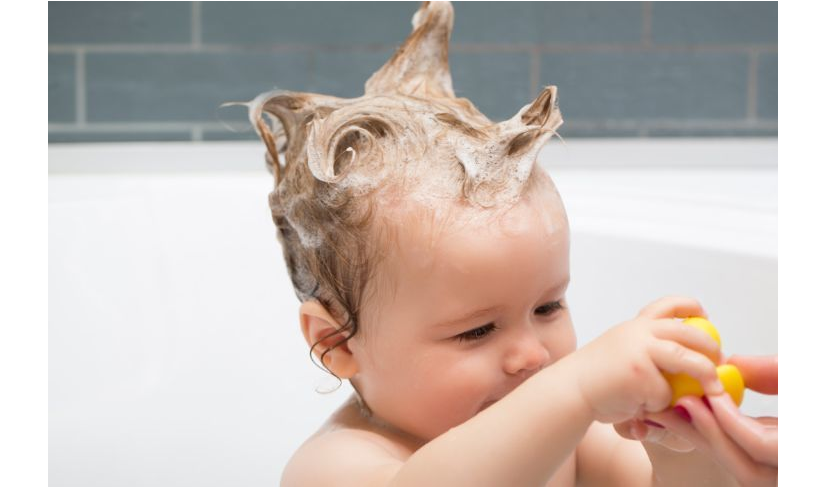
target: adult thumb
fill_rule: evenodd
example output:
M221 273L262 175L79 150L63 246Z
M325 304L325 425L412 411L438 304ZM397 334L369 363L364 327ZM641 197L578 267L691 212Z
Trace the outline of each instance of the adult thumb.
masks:
M728 363L736 366L739 370L744 380L746 387L755 391L765 394L774 395L778 394L778 355L762 356L751 356L733 355L728 359Z

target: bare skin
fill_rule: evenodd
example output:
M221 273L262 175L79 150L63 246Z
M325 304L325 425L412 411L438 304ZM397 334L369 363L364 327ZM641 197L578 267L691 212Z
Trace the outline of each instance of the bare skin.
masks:
M282 477L282 486L548 485L635 485L735 485L725 471L699 451L677 452L658 444L628 440L617 434L611 425L665 410L672 394L660 371L685 372L700 379L709 395L723 392L709 357L719 353L714 342L704 332L681 324L676 318L706 314L695 299L676 297L665 298L648 305L634 318L615 327L578 350L565 293L569 279L568 226L561 206L543 206L552 197L520 205L500 221L500 233L484 222L471 222L435 237L413 228L398 237L396 259L385 266L397 287L362 312L362 331L343 344L328 338L321 346L339 345L325 355L324 364L340 377L350 379L364 402L351 398L294 454ZM310 345L331 334L339 325L319 303L307 301L301 307L302 332ZM469 312L497 304L497 308L477 316L442 325ZM378 282L388 288L389 279Z
M363 414L355 394L350 396L302 446L294 456L293 463L308 458L326 458L332 455L338 457L344 450L339 449L340 445L352 446L352 451L356 451L354 446L363 444L373 447L365 449L372 455L371 462L397 466L407 462L411 457L423 444L399 432L389 431L378 425L373 424ZM558 469L552 478L543 485L553 487L572 486L576 485L576 456L573 452ZM281 485L306 485L304 476L295 476L289 478L286 473ZM361 458L347 458L341 461L358 462Z
M667 411L648 415L652 420L667 427L664 431L654 431L659 436L669 430L677 437L683 438L698 449L705 451L736 478L743 487L764 487L778 485L778 419L774 417L751 418L742 414L727 394L709 397L707 403L694 397L682 397L678 405L686 410L691 420L687 423ZM738 367L746 381L747 388L766 394L778 394L778 359L776 355L767 357L733 356L726 361Z

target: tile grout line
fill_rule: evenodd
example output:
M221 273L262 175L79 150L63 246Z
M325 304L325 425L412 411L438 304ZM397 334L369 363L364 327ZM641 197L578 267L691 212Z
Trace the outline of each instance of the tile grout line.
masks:
M641 11L642 15L641 46L645 48L650 48L652 45L651 39L652 35L652 24L651 20L652 16L652 3L649 1L643 1ZM648 138L650 133L649 128L645 126L640 126L637 131L637 137L642 138Z
M652 45L651 39L652 33L652 11L653 7L651 1L645 1L642 5L642 21L641 44L642 45L647 47Z
M201 49L202 45L201 32L201 1L195 1L191 3L191 46L196 50Z
M79 49L76 51L75 66L75 97L76 123L80 126L85 126L87 121L86 104L86 57L84 49Z
M123 122L111 121L105 121L85 124L87 128L92 128L99 129L109 127L116 130L121 128L130 129L147 130L156 129L189 130L195 123L206 129L215 129L223 127L219 121L209 122L204 122L200 120L181 120L183 121L163 122L153 121L139 122L127 121ZM75 127L74 123L49 123L49 127L61 130Z
M328 53L365 52L392 53L396 47L391 45L356 45L342 46L319 44L205 44L195 47L190 42L182 44L107 44L103 45L87 44L61 44L49 45L48 52L53 54L66 53L74 53L79 49L92 53L171 53L206 52L210 53L283 52L317 52ZM659 45L655 44L646 45L641 43L603 44L476 44L450 44L450 52L483 53L487 52L500 53L514 52L525 53L536 47L542 53L558 54L584 52L669 52L674 53L711 52L747 54L749 46L740 44ZM760 44L753 47L755 51L762 53L776 53L778 48L777 44Z
M598 119L589 119L573 120L569 123L572 128L632 128L637 129L642 127L655 128L682 128L686 129L697 128L732 129L765 129L775 128L779 125L776 120L757 120L751 121L743 118L729 120L711 119Z
M752 49L749 53L748 82L747 117L751 120L757 120L758 76L759 54L756 50Z
M660 119L647 121L643 120L621 119L606 119L596 120L592 119L574 120L570 121L572 128L587 129L594 129L599 128L606 129L629 128L629 129L652 128L688 129L695 128L730 129L775 129L778 125L777 120L755 120L751 121L743 118L733 120L691 119ZM189 132L195 127L201 131L208 130L219 131L225 129L221 123L191 120L175 122L105 122L87 123L81 127L74 123L49 123L49 130L76 133L86 131L116 132L123 131L131 132L150 131L185 131Z

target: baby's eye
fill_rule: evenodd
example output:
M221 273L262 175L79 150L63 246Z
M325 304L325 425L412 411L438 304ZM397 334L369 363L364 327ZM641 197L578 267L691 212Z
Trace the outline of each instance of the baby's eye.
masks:
M480 327L466 332L456 336L459 342L466 340L467 341L481 340L497 329L497 328L493 323L489 323Z
M549 315L554 313L564 308L564 307L560 301L556 301L544 305L539 307L535 310L536 314Z

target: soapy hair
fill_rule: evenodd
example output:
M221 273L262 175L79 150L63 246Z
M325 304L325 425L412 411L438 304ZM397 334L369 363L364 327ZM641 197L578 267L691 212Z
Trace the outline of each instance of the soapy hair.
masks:
M454 96L448 62L448 45L453 23L453 8L449 2L424 2L412 18L413 31L387 62L366 81L364 96L348 99L313 93L276 90L261 94L248 104L250 120L266 147L265 161L274 178L274 189L269 195L269 204L291 281L299 301L318 300L343 326L311 347L310 352L322 341L339 334L344 338L323 352L319 361L324 365L324 355L359 332L361 305L375 293L378 266L395 247L396 222L390 218L390 209L405 207L410 203L435 210L446 200L455 208L508 209L538 182L552 184L549 178L539 172L534 161L539 150L562 123L555 86L549 86L510 119L494 124L467 99Z

